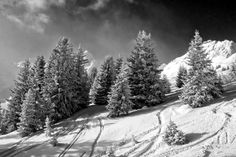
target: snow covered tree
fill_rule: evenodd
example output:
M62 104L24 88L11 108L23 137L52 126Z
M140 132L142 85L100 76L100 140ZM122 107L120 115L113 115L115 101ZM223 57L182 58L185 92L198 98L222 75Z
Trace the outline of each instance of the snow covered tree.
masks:
M171 87L171 85L166 75L163 75L161 80L162 82L162 89L163 87L162 91L166 94L170 93L171 91L170 85Z
M128 82L127 72L127 68L124 64L119 74L118 75L116 80L114 84L111 88L111 91L108 97L109 97L108 105L106 107L108 111L109 109L109 117L117 117L119 116L128 114L129 110L131 110L132 106L132 102L130 100L130 90Z
M181 145L186 143L187 141L186 137L182 131L178 130L177 125L172 121L171 120L165 131L163 137L164 142L165 142L169 145Z
M117 77L119 74L121 70L123 62L123 58L121 57L120 57L116 59L115 64L115 76Z
M99 73L96 79L95 85L96 83L96 85L94 89L94 98L91 99L93 99L95 104L98 105L107 105L108 103L108 95L111 89L111 87L114 82L115 75L114 68L114 62L113 57L107 57L104 62L102 66L101 64L101 68Z
M187 74L187 71L185 67L181 66L180 65L176 80L176 86L179 88L183 87Z
M84 108L88 106L89 102L89 96L90 84L89 79L85 66L88 62L88 59L86 59L85 54L85 50L84 50L81 48L79 48L77 53L74 54L74 69L71 76L69 76L71 81L70 80L70 84L68 84L70 96L70 98L72 102L74 107L73 112L75 112L82 108Z
M8 117L7 122L8 127L8 131L12 131L17 129L17 124L19 121L20 114L21 110L21 106L25 97L25 95L28 91L32 84L31 79L32 81L32 74L30 62L29 60L25 60L20 66L20 69L16 80L15 81L15 86L11 91L11 98L9 101L10 103L8 107L9 107L9 111L7 117Z
M190 46L188 52L188 63L187 63L190 67L188 74L186 78L186 82L183 88L180 98L185 104L189 104L192 107L200 107L204 105L205 103L210 101L217 97L220 97L222 93L223 88L220 80L216 73L216 71L212 68L211 64L211 60L207 59L207 55L202 49L202 39L200 36L198 31L196 31L195 34L194 39L191 41Z
M43 56L38 56L32 68L33 75L32 80L32 88L35 92L36 96L35 102L36 100L36 109L38 112L38 117L36 118L40 119L40 123L39 126L43 127L46 113L47 112L47 108L45 108L43 97L43 92L42 92L44 84L45 66L46 63Z
M38 125L40 120L37 117L38 111L36 109L36 92L31 89L29 89L26 95L26 97L24 101L23 101L21 114L20 115L20 119L19 126L18 130L20 134L22 137L27 136L33 132L37 131L38 129Z
M145 31L140 31L136 39L136 43L134 48L132 52L131 51L131 56L127 59L129 68L129 75L128 73L130 87L131 91L131 99L134 104L133 108L141 108L144 106L151 106L156 105L162 102L164 98L164 92L161 84L160 75L161 70L158 69L159 66L157 57L156 57L154 48L153 48L151 40L151 34L147 35Z
M85 66L88 61L85 56L85 51L81 48L78 49L78 52L74 52L73 47L69 39L65 38L61 38L58 43L56 47L53 51L46 66L45 75L45 85L43 88L43 94L46 108L51 112L46 114L54 122L68 117L79 110L79 109L83 108L87 106L89 101L89 80L87 72Z

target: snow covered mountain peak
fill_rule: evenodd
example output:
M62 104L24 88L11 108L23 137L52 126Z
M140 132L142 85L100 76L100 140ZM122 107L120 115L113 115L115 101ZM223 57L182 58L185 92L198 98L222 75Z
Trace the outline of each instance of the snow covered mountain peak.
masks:
M227 40L221 41L209 40L204 42L203 41L202 47L203 45L203 49L208 55L209 58L210 60L211 58L213 67L216 69L218 74L220 75L224 75L229 74L226 72L230 70L229 66L233 63L236 62L236 43L235 43L232 41ZM182 66L183 66L187 68L189 67L186 65L187 57L188 53L183 54L185 55L179 57L175 59L165 66L162 72L162 75L166 75L167 77L170 81L172 85L174 85L178 71L179 67Z

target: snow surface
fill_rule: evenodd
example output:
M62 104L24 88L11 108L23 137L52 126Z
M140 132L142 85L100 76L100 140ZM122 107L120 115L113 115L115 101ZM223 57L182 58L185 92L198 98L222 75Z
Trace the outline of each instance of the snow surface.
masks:
M226 68L231 65L231 64L236 62L236 44L232 41L227 40L221 41L213 41L209 40L204 42L202 47L206 54L208 54L208 58L212 60L212 63L213 67L218 69L217 70L217 73L220 75L227 75L231 72L229 70L225 71L222 69ZM180 66L183 66L187 68L189 67L186 65L187 57L188 53L185 54L175 59L165 66L162 72L162 76L163 75L165 74L170 81L173 86L175 85L175 82L178 71ZM219 66L221 67L219 68L217 68Z
M111 147L115 150L115 155L126 155L130 157L203 157L207 156L212 157L236 156L236 83L226 85L227 90L222 98L215 100L205 107L193 109L187 105L182 104L177 98L178 93L169 94L166 102L158 106L132 111L128 116L112 119L105 118L108 114L103 106L91 106L86 109L79 112L70 118L54 125L53 128L53 134L56 136L59 143L56 147L51 146L48 141L49 139L43 131L39 132L31 137L21 139L16 132L0 136L0 156L34 157L38 156L43 157L68 156L80 157L78 156L89 157L99 155ZM189 141L187 144L180 146L169 146L163 142L162 137L165 130L170 120L174 121L177 125L186 135Z

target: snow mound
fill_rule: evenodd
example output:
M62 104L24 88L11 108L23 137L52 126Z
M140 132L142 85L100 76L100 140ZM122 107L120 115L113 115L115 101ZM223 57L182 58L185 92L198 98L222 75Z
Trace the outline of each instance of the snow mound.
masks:
M230 70L229 66L233 63L236 62L236 44L232 41L227 40L221 41L216 41L208 40L203 43L203 50L208 54L208 58L212 60L212 66L216 69L218 74L221 75L228 75L229 72L230 74ZM172 85L174 85L178 71L179 67L182 66L183 66L187 68L189 67L186 65L188 53L185 54L175 59L168 64L163 68L162 75L166 75L167 77L170 81Z

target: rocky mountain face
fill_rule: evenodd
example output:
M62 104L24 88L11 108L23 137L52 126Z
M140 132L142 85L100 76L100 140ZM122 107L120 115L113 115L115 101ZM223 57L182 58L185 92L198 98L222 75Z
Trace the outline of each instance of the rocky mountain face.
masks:
M220 75L224 78L228 77L228 75L230 75L232 68L231 70L231 65L236 62L236 44L232 41L227 40L221 41L215 41L209 40L204 42L202 46L204 51L208 54L209 59L213 60L212 61L212 65L217 71L218 75ZM167 77L170 81L173 87L175 84L175 82L179 67L182 66L188 68L188 65L186 65L187 57L188 53L185 54L175 59L168 64L163 68L162 75L166 75Z

